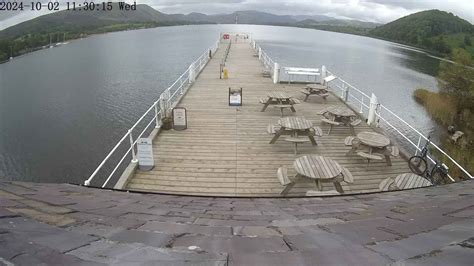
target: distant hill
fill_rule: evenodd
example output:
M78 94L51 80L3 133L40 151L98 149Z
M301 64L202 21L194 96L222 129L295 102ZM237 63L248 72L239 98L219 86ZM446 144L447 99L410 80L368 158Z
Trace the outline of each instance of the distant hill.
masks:
M298 21L311 20L317 21L321 21L334 20L335 18L323 15L296 15L292 16L292 18Z
M474 26L467 21L456 16L451 13L438 10L428 10L409 15L371 30L369 34L373 36L433 50L443 54L449 54L452 49L458 47L464 48L470 50L469 44L474 32Z
M171 21L178 23L179 21L175 19L170 19L170 15L162 13L154 9L147 5L137 5L137 10L132 12L119 10L117 3L113 3L113 7L111 11L96 11L92 12L80 11L69 11L65 10L50 14L44 15L8 28L0 32L0 38L14 38L33 33L37 34L55 32L75 32L80 31L85 32L107 26L119 24L132 23L145 23L166 24Z

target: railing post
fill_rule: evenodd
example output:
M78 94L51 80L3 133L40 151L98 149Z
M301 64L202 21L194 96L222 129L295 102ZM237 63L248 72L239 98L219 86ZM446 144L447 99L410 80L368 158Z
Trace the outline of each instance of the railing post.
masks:
M157 130L160 126L160 118L158 116L159 111L158 110L158 102L157 100L154 104L155 114L155 127Z
M379 127L380 122L381 112L380 104L378 103L377 103L375 111L376 116L375 125L377 127Z
M367 123L368 125L372 125L375 123L376 115L376 110L378 105L378 101L376 96L372 92L372 95L370 101L369 109L368 114L368 119Z
M262 51L261 47L258 47L258 57L261 62L262 59Z
M343 94L344 94L343 100L345 101L343 102L348 102L349 98L349 86L348 86L344 84L343 86L344 90Z
M195 80L195 76L194 63L191 63L189 67L189 83L193 83Z
M134 143L132 134L132 130L130 128L128 131L129 137L131 147L132 157L132 161L130 162L134 163L137 163L138 161L134 148Z
M280 68L279 64L275 62L274 65L274 66L273 83L275 84L279 83L280 79Z
M321 84L323 84L324 79L327 77L327 70L325 66L323 64L321 68L321 73L320 78L321 76L320 83Z

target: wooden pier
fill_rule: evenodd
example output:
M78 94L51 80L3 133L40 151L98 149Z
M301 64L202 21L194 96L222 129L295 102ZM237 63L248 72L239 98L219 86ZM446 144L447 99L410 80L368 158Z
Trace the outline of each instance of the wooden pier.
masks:
M356 155L345 155L352 148L344 145L344 139L352 133L348 127L335 127L330 134L317 138L318 146L305 143L298 146L298 156L294 156L294 145L281 139L274 144L268 144L272 136L267 133L268 123L276 124L280 118L280 110L269 107L265 112L260 112L262 105L258 101L272 91L282 91L301 99L301 104L296 105L296 113L284 113L290 116L302 116L320 126L326 134L329 126L321 124L322 116L317 114L327 107L333 105L345 105L333 95L329 96L326 102L318 97L310 98L307 102L303 102L304 96L300 91L304 86L300 84L273 84L272 79L262 75L263 67L249 43L241 40L232 43L226 65L229 72L229 79L219 79L220 63L225 51L222 45L178 105L187 109L188 121L188 129L183 131L162 131L153 142L155 168L148 172L136 171L125 187L130 190L178 194L249 197L259 197L278 196L283 187L278 181L276 174L278 167L287 166L289 177L294 175L293 163L296 157L309 154L323 155L336 161L342 166L348 168L354 177L354 184L342 184L346 194L378 191L380 182L386 178L409 172L407 162L401 158L392 158L392 166L387 166L385 161L373 161L367 167L367 161ZM243 106L239 107L228 106L228 87L237 88L243 87ZM309 181L297 183L288 196L303 196L307 190L315 190L314 182ZM372 131L370 127L363 123L355 128L355 132ZM333 184L323 184L323 190L334 190Z

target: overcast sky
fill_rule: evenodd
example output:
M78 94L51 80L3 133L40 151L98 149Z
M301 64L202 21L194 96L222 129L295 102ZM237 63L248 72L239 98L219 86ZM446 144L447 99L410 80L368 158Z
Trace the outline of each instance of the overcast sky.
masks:
M165 13L185 13L198 12L207 14L228 13L240 10L253 10L262 11L284 15L326 15L338 18L345 18L384 23L394 20L403 16L423 10L432 9L438 9L451 12L473 23L474 23L474 0L137 0L137 3L147 4ZM14 16L5 12L0 13L0 29L23 20L38 16L33 12L28 10ZM67 0L58 0L62 2ZM125 0L129 2L134 0Z
M269 0L158 0L140 0L140 2L149 4L155 8L166 13L182 13L199 12L208 14L227 13L239 10L253 10L264 11L277 14L306 15L315 15L319 14L332 16L340 18L349 18L375 22L385 23L409 14L423 10L432 9L439 9L452 12L474 24L474 0Z

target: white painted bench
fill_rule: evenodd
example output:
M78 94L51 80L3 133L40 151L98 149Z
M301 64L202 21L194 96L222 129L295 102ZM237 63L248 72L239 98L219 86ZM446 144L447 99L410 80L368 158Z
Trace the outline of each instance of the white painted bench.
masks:
M320 72L319 69L315 68L301 68L289 67L285 67L284 69L285 73L289 76L288 84L292 82L292 77L296 75L299 76L308 76L306 77L314 76L315 78L315 82L317 82L317 76L320 76Z

